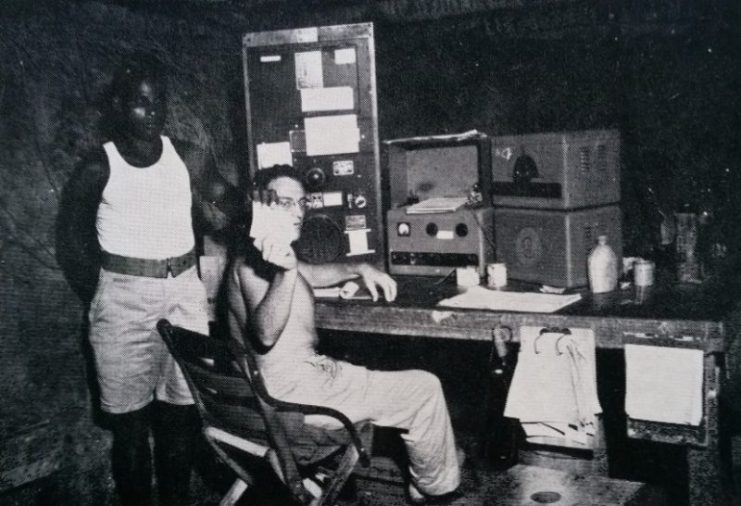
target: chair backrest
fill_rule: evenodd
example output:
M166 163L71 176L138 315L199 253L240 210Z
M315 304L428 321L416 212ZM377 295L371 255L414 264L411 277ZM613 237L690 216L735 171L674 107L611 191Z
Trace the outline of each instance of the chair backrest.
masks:
M193 396L200 415L204 423L237 435L254 440L262 444L269 444L266 426L259 400L249 380L242 369L235 365L235 359L225 343L215 338L174 326L165 320L158 323L158 328L171 353L181 368Z
M296 498L304 492L297 466L318 461L333 453L343 445L354 444L364 465L368 463L368 455L355 428L343 414L328 408L283 402L270 397L251 351L233 340L225 341L173 325L162 319L156 326L171 353L182 370L204 424L266 446L270 447L278 458L283 479ZM322 414L336 418L345 426L345 430L331 431L304 425L305 414Z

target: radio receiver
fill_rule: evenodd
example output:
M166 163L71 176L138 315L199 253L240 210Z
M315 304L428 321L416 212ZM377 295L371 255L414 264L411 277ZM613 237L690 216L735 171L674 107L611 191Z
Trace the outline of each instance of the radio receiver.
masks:
M493 210L490 205L490 148L488 136L475 131L461 134L400 139L383 142L385 158L390 182L391 209L387 212L387 237L389 272L393 274L443 276L450 274L455 268L473 266L477 268L480 276L484 275L486 264L494 261L494 247ZM431 202L443 204L438 208L424 205Z

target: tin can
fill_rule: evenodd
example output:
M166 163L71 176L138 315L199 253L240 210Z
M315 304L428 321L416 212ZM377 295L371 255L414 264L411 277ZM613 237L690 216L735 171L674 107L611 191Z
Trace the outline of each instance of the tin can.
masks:
M478 270L476 267L464 267L455 269L456 275L457 286L462 287L469 287L479 285L480 281Z
M506 264L502 263L494 263L490 264L487 264L486 270L487 274L487 287L495 289L500 289L506 287L507 283L507 273Z
M644 287L653 285L654 281L654 275L655 265L653 261L642 259L638 259L634 264L634 285L637 287Z

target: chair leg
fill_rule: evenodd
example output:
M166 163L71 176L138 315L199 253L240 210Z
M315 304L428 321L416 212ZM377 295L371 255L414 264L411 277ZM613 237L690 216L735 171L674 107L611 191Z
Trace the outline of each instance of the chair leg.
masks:
M311 503L312 506L317 505L329 505L333 504L347 480L357 464L359 457L357 450L354 445L349 445L348 449L344 453L336 470L333 474L332 478L321 496Z
M233 484L227 493L222 499L219 506L232 506L236 504L239 499L248 487L248 486L243 480L238 478Z

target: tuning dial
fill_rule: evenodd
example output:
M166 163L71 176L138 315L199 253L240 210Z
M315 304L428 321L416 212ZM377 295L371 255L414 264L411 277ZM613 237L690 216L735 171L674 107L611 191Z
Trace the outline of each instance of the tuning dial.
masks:
M326 177L325 173L321 168L317 167L313 167L306 172L305 176L305 180L307 188L311 190L316 190L321 189L324 185L326 181Z
M467 225L463 223L460 223L456 225L455 230L456 234L460 237L464 237L468 235L469 230Z
M425 228L426 232L429 236L436 237L438 232L438 226L434 223L430 223Z

